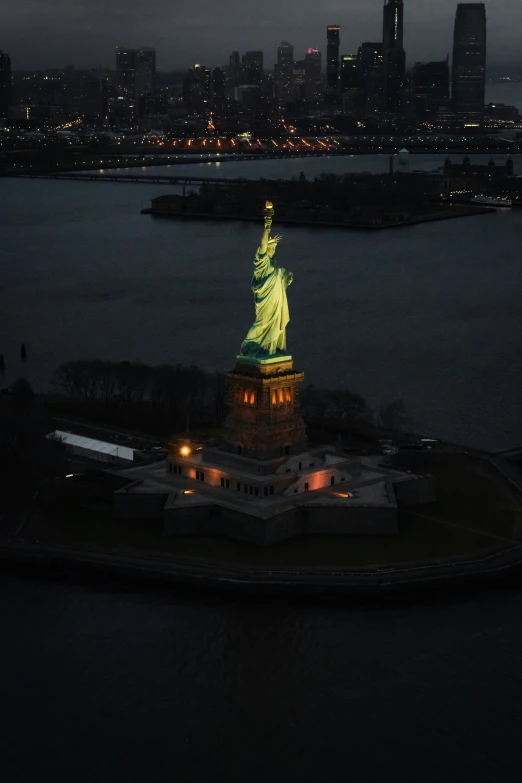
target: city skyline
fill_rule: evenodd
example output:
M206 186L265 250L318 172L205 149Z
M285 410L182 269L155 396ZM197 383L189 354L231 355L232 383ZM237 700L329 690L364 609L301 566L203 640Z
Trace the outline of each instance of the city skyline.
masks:
M223 0L216 11L215 4L200 3L197 15L182 16L182 9L164 0L154 0L145 7L142 1L122 0L37 0L19 0L16 7L3 16L0 48L10 53L14 70L64 67L69 64L85 68L100 65L114 67L114 53L117 46L137 48L148 46L156 48L159 70L184 70L198 60L212 67L226 63L232 49L265 51L265 68L271 70L277 59L277 46L285 39L293 45L298 56L303 56L309 47L316 47L326 55L326 26L336 24L341 26L341 53L355 52L363 41L379 40L382 30L383 1L379 0L346 0L343 4L330 2L317 11L311 0L290 0L283 6L271 0L265 1L263 22L252 23L252 8L238 0ZM410 68L416 61L442 60L452 48L454 22L457 3L453 0L440 0L436 5L427 0L405 0L404 43ZM522 6L515 0L485 0L488 23L488 59L490 64L519 60L517 30L522 21Z

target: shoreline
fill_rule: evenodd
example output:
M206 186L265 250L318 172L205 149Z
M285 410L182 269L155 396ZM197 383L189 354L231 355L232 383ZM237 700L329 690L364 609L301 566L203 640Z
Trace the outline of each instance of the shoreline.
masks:
M473 206L456 210L446 211L437 214L420 216L403 221L390 222L374 225L363 225L340 222L330 222L278 217L277 222L283 225L325 228L338 228L365 231L377 231L392 228L401 228L421 224L465 217L471 217L496 213L497 209L493 207ZM246 216L234 214L222 214L178 211L174 210L157 210L151 207L142 209L139 213L155 217L191 219L197 220L238 221L259 223L259 216Z
M385 595L406 591L435 590L477 586L477 582L492 584L513 575L522 567L522 544L506 549L485 552L479 557L461 557L435 563L413 563L369 569L289 568L254 568L211 561L159 557L128 551L96 549L5 540L0 542L0 559L4 564L43 572L47 577L52 574L64 576L86 573L117 581L123 579L166 586L199 587L206 590L220 589L248 594L368 596Z

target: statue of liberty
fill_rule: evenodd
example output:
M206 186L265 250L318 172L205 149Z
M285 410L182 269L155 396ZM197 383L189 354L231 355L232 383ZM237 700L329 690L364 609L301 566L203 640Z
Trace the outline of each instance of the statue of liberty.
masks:
M273 205L267 201L264 212L264 229L259 247L256 253L254 264L254 273L251 286L254 294L256 319L241 346L240 356L261 360L286 355L286 327L289 321L289 312L286 289L292 283L293 274L278 265L274 258L277 246L282 237L278 235L271 237L270 235L274 213Z

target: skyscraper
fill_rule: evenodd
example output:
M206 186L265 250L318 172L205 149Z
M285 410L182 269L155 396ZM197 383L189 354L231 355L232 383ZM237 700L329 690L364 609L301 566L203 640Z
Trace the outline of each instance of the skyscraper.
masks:
M212 77L213 91L214 103L221 107L226 101L226 74L224 70L218 67L213 70Z
M8 54L0 51L0 118L5 118L8 116L9 108L11 104L11 61Z
M242 58L242 82L245 84L256 85L260 84L263 72L263 51L247 51Z
M134 99L135 95L135 75L136 63L135 50L118 47L116 50L116 66L119 96Z
M386 0L383 12L383 50L385 51L396 48L403 49L403 21L404 15L403 0Z
M309 48L305 56L305 77L306 81L305 92L307 99L312 101L317 100L321 97L323 91L322 84L322 61L321 52L317 49L313 48Z
M240 76L241 66L240 55L238 51L233 51L229 59L229 83L231 94L233 95L235 88L239 85L240 81Z
M275 67L275 80L277 95L280 105L285 106L293 97L293 82L294 60L294 48L289 42L282 42L277 51L277 63Z
M183 83L183 99L186 107L191 114L195 114L201 116L207 115L211 108L212 91L211 76L211 70L202 64L196 64L189 71Z
M116 67L118 79L119 96L138 101L141 96L153 93L156 83L156 54L155 49L146 47L141 49L131 49L118 47L116 51Z
M153 93L156 86L156 52L154 48L145 47L136 51L136 72L135 95L137 101L140 96L149 95Z
M342 92L356 90L358 87L358 73L357 56L353 54L346 54L341 56L341 67L340 82Z
M403 0L386 0L383 11L383 92L383 107L386 112L397 113L402 109L406 62L406 57L403 45L403 19L404 13Z
M435 110L441 106L449 104L449 55L446 60L440 61L423 63L421 62L416 63L413 69L413 93L415 97L415 107L417 116L423 117L428 113Z
M376 113L382 107L382 69L383 59L381 42L364 42L358 50L358 71L359 89L361 97L361 104L367 115Z
M304 101L307 100L306 79L306 64L304 59L294 61L293 78L293 99Z
M339 77L340 65L339 61L340 41L340 27L335 25L327 27L327 87L330 92L337 91L339 86Z
M453 109L460 114L478 118L483 114L485 101L487 29L486 12L484 3L460 3L457 7L454 32L452 92Z

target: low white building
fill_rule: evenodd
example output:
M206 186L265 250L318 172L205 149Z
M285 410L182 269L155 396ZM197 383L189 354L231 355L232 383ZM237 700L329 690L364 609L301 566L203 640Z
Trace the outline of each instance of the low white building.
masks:
M57 430L46 437L61 441L65 445L67 452L94 460L114 464L126 465L129 466L134 464L134 449L127 447L82 436L69 432Z

